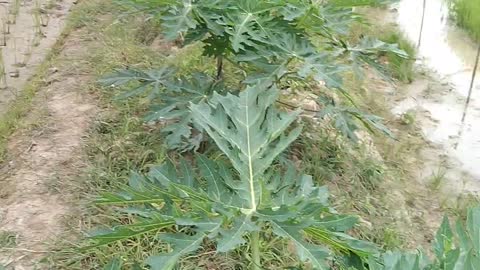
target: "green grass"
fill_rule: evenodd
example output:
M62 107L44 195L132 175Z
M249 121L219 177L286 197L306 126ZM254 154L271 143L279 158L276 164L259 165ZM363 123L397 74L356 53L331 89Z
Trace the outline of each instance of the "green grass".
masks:
M408 40L400 30L395 25L384 25L378 26L377 22L373 21L368 23L357 23L353 24L348 38L350 42L355 43L359 41L362 36L370 36L375 37L380 40L387 43L397 44L399 48L406 52L409 58L403 58L392 53L389 53L381 56L381 63L386 66L386 73L396 79L404 83L409 83L413 81L415 77L415 67L416 49L414 44ZM367 19L370 14L375 12L379 9L362 9L361 12Z
M441 189L444 182L446 173L445 169L439 169L437 172L433 173L433 174L430 179L430 184L429 182L430 187L433 191L437 191Z
M417 150L418 142L411 139L409 132L399 143L385 137L375 139L379 144L381 160L372 159L371 149L360 145L352 145L327 128L307 127L311 136L304 135L291 151L290 155L295 155L302 161L300 166L318 181L329 186L333 195L334 206L341 212L357 214L365 219L354 232L362 238L371 240L386 248L397 248L405 246L405 241L417 227L408 230L396 225L398 219L391 210L398 209L398 198L391 194L394 185L397 189L409 177L407 157ZM167 153L157 127L144 124L141 119L148 108L148 100L140 98L119 102L111 101L118 90L102 88L91 81L88 91L99 97L99 103L105 110L97 119L88 139L86 150L90 164L86 172L87 176L81 179L73 186L63 191L78 195L79 204L91 202L93 196L105 191L114 191L126 182L131 170L146 171L150 165L160 163L168 157L175 159L175 153ZM138 18L121 18L121 10L109 1L101 0L82 1L73 12L70 18L70 25L88 31L87 37L95 41L88 57L88 69L99 78L114 69L127 67L150 68L168 63L176 66L181 72L188 73L197 70L206 70L212 75L215 71L215 64L213 60L201 55L201 47L195 45L180 49L168 55L151 47L149 43L156 39L155 35L146 36L145 31L151 34L149 29L155 26ZM84 247L88 242L75 243L57 242L53 255L45 260L56 269L100 269L115 256L127 261L126 270L135 261L142 262L146 257L167 248L155 238L156 232L133 239L86 251L74 249L79 245ZM248 245L230 254L214 254L212 246L207 243L199 253L183 259L180 269L245 269L247 261L244 254L249 254ZM74 232L79 239L85 231L131 222L130 218L116 213L114 209L97 207L90 204L82 207L78 214L83 232ZM264 269L283 269L296 266L291 250L285 249L275 241L261 242L264 265ZM366 97L356 96L366 100L360 105L385 115L388 109L378 96ZM390 40L403 42L401 35L391 33L382 37ZM412 66L405 65L401 74L399 69L392 69L401 79ZM233 67L227 66L226 76L238 76ZM78 228L78 220L72 219L66 221L71 228ZM404 50L411 49L408 43L404 43Z
M476 40L480 42L480 1L476 0L451 0L451 11L455 20L459 26L466 29Z
M360 144L353 144L345 139L322 128L310 126L306 129L316 135L313 139L308 135L302 135L295 147L294 155L302 159L301 165L305 173L312 175L317 182L328 186L332 194L334 206L339 212L359 215L366 222L361 222L355 233L358 237L372 241L385 248L399 248L405 246L404 240L408 231L393 224L395 217L392 213L391 208L398 208L397 202L388 196L389 182L396 178L402 178L407 176L398 171L386 167L380 160L373 157L371 150Z
M28 81L24 88L19 94L14 101L9 104L5 114L0 115L0 162L4 161L6 153L6 144L11 134L20 127L24 126L25 124L22 120L23 118L31 108L32 102L37 92L45 83L45 79L50 68L55 67L58 55L61 51L67 37L75 29L84 26L88 19L90 24L94 24L99 11L101 11L107 1L106 1L95 8L90 8L94 5L84 4L85 8L76 10L69 15L69 20L66 26L63 30L60 36L54 45L47 54L44 62L35 69L35 76Z
M411 83L415 76L414 64L415 64L416 51L415 47L403 34L392 28L379 36L379 39L385 42L390 43L398 44L399 48L406 52L410 59L406 59L392 53L388 53L386 56L388 69L393 76L399 80L406 83Z
M2 248L12 248L16 246L17 236L14 232L4 231L0 231L0 250L1 252Z

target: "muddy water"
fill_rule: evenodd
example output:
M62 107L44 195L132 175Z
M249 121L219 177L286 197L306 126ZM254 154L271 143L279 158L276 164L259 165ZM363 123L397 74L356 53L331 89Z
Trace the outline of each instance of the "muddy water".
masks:
M420 64L428 68L441 83L436 86L428 86L423 92L415 88L422 87L414 83L411 87L411 96L403 101L393 110L397 113L403 113L412 109L420 109L427 113L431 119L430 123L425 123L422 128L427 138L434 143L441 144L451 157L459 161L459 166L475 178L480 180L480 77L476 80L471 102L467 112L465 123L461 122L462 116L474 65L476 52L478 45L473 42L464 31L454 26L448 19L448 7L443 0L427 0L423 30L422 36L418 53ZM423 6L423 0L402 0L396 6L398 12L397 23L409 39L417 45L419 38Z
M8 0L6 1L0 1L0 47L3 57L3 63L0 61L0 116L4 113L11 101L15 99L24 87L29 78L33 75L37 68L44 60L50 49L55 43L64 25L66 15L72 4L73 0L66 1L44 0ZM14 17L15 10L19 10ZM18 8L14 7L18 2Z

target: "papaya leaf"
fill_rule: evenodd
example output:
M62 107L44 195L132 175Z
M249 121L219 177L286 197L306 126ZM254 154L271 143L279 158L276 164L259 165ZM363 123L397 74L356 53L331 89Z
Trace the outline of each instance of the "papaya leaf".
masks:
M472 244L473 242L473 247L476 251L480 252L480 228L479 223L480 225L480 207L475 208L471 209L468 211L467 220L467 231L471 238Z
M151 95L159 95L167 82L172 78L174 71L172 68L165 67L160 69L145 71L131 69L121 70L103 77L98 82L104 86L119 87L125 86L131 83L135 85L133 88L116 97L118 99L123 99L144 94L151 91Z
M129 225L124 225L116 227L110 230L97 231L90 234L90 237L95 243L87 247L88 250L92 248L110 244L119 241L126 240L133 237L145 234L151 232L158 231L162 229L170 227L175 224L175 222L157 217L159 218L144 220L144 221Z
M357 141L358 137L356 131L360 130L362 126L367 130L372 133L379 131L387 136L391 138L395 137L393 133L382 123L383 119L375 115L365 113L355 108L351 107L346 107L335 105L328 104L317 114L321 118L327 118L332 120L334 126L338 130L345 136L353 141Z
M169 243L173 250L171 252L153 256L149 257L146 262L151 268L153 270L169 270L174 269L178 261L181 257L185 255L193 252L200 248L201 244L203 240L206 236L199 233L192 236L181 234L163 234L160 236L160 240Z
M246 244L252 233L260 234L264 228L271 227L276 235L294 243L300 261L311 263L315 269L326 269L333 255L355 253L361 261L373 252L370 246L343 233L354 225L356 219L336 214L328 205L328 192L326 188L315 186L311 176L298 174L292 165L284 172L269 173L271 165L299 134L300 128L290 128L299 112L283 112L276 108L277 89L263 82L249 87L237 95L228 94L223 96L216 92L210 100L190 105L194 119L212 138L229 161L233 170L225 163L212 160L203 155L197 154L194 161L198 171L189 167L186 160L180 160L179 167L169 161L157 166L152 166L148 175L133 173L127 187L117 194L107 193L97 202L104 205L115 204L129 207L119 211L134 218L131 224L124 224L93 236L94 247L107 245L141 235L158 235L158 239L170 245L170 251L152 256L146 262L153 269L173 269L181 257L196 251L206 238L215 243L217 252L228 252Z
M248 215L235 218L232 225L229 229L222 229L218 238L218 242L217 249L220 252L226 252L232 250L241 245L246 243L244 237L247 233L260 230L260 228L251 220L251 216Z
M168 122L167 126L160 131L165 134L166 145L170 149L180 150L182 152L196 150L200 147L200 143L204 140L203 130L192 122L192 114L188 107L191 102L196 103L211 98L215 90L222 93L228 90L215 82L214 78L202 73L195 73L189 78L181 77L177 79L173 79L165 86L167 87L163 94L158 98L158 102L151 106L149 114L145 118L145 122Z
M291 223L283 223L271 222L273 228L273 232L280 237L287 238L295 244L296 250L299 257L302 261L311 263L314 269L328 269L325 259L331 256L331 252L323 247L311 244L302 240L304 238L301 232L301 230L305 228L305 226L301 224Z
M116 257L110 261L103 269L104 270L121 270L122 265L122 261L121 258Z
M164 14L162 27L164 27L165 38L169 40L173 40L177 38L181 34L185 32L190 29L194 29L197 27L198 23L195 18L194 13L195 8L194 1L190 0L180 0L182 1L177 1L176 5L165 14Z
M437 257L437 258L441 258L445 256L444 254L448 253L453 247L453 233L450 226L448 218L445 216L441 225L440 229L437 231L434 244L434 250Z
M474 234L480 226L480 221L478 218L480 214L480 208L476 207L468 210L466 227L461 220L457 220L455 230L452 230L448 219L446 216L436 234L433 246L433 253L435 256L431 261L421 250L415 253L398 251L394 252L388 251L378 257L373 256L368 259L368 269L375 270L470 270L477 269L480 265L480 253L475 247L475 243L478 243L480 236Z
M262 192L260 178L280 153L294 140L299 136L300 128L296 129L286 135L283 134L295 119L299 112L291 113L278 112L273 106L278 94L275 88L269 89L263 84L248 87L238 97L230 94L226 96L215 95L210 104L204 102L190 106L196 121L212 138L229 159L242 180L238 190L250 211L255 212L260 201Z

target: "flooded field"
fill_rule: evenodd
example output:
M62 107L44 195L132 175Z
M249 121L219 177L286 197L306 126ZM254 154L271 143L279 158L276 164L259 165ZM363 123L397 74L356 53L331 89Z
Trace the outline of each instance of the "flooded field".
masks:
M45 0L9 0L0 2L0 49L2 57L0 59L0 114L3 114L11 101L17 96L28 80L35 72L37 68L43 61L47 55L50 49L56 42L64 25L65 17L74 1L72 0L65 1Z
M459 168L469 174L476 180L480 180L480 127L480 79L476 80L473 87L473 94L463 122L462 118L469 89L478 45L471 40L466 32L453 25L449 18L449 11L445 0L433 0L427 1L422 34L420 40L420 33L422 19L423 1L415 0L403 0L395 7L397 14L396 19L400 28L412 42L416 44L420 41L418 49L419 65L427 69L433 79L439 83L433 84L427 80L419 80L408 87L408 97L397 104L394 113L401 114L413 110L420 111L425 116L421 124L424 133L428 140L443 147L448 156L457 161Z

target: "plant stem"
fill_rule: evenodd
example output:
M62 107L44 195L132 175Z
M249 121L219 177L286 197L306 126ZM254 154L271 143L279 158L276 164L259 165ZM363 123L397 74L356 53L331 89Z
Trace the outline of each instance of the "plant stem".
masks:
M261 266L259 242L259 232L253 232L251 236L250 243L251 248L252 264L251 270L261 270Z
M419 37L417 45L417 48L419 48L421 44L422 34L423 32L424 22L426 7L426 0L423 1L423 6L422 17L420 30Z
M217 59L217 71L216 80L219 81L223 79L223 56L218 56Z
M480 45L479 45L476 57L476 59L473 71L468 94L463 113L461 121L461 127L458 136L458 140L456 144L455 145L455 149L457 148L461 137L462 137L464 126L468 108L471 100L471 96L473 91L477 70L479 66L480 58Z
M477 51L475 66L474 64L474 69L472 75L471 81L470 84L468 97L467 102L467 107L470 100L472 93L476 76L477 71L479 66L480 56L480 44Z
M474 82L476 77L476 73L478 68L480 55L480 44L477 53L476 60L473 71L471 80L468 94L467 99L465 106L464 111L462 118L462 122L464 122L465 121L466 113L467 110L471 99L472 91L473 93Z
M3 52L1 48L0 50L0 89L6 89L8 88L6 71L5 68L5 64L3 58Z

